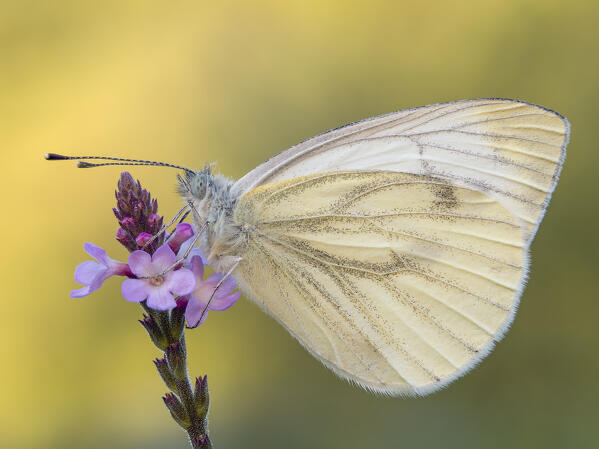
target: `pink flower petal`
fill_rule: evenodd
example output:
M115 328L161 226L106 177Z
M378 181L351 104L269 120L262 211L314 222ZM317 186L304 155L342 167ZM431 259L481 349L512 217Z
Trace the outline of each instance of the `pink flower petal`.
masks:
M132 252L129 256L128 260L128 264L133 274L139 277L151 276L157 273L152 272L151 256L144 251L137 250Z
M218 283L223 277L223 275L219 273L215 273L206 278L206 279L203 283L213 288L215 288Z
M212 295L214 291L214 286L208 285L205 283L196 283L196 287L192 293L193 298L200 301L207 303Z
M85 286L71 291L69 296L72 298L79 298L84 297L90 294L90 290L89 286Z
M128 264L126 263L116 261L112 260L111 262L110 271L111 275L128 276L132 276L133 274Z
M182 244L177 254L177 258L182 258L194 241L193 239L189 239ZM197 256L201 257L205 264L206 257L204 255L202 251L199 247L194 247L191 251L187 258L188 262L193 256Z
M218 288L215 294L215 297L223 297L228 295L236 288L237 284L233 276L230 275ZM209 286L214 289L216 287L223 277L223 275L219 273L215 273L208 277L204 283L205 285Z
M134 302L139 302L144 300L148 297L149 293L149 288L148 284L144 280L138 279L126 279L122 284L121 290L124 298L129 301Z
M153 237L153 235L146 232L141 232L136 238L135 240L137 245L140 249L146 245L146 243L150 241Z
M198 326L204 322L207 316L208 312L206 308L206 304L198 300L193 297L191 297L186 309L185 314L186 320L189 326L194 327Z
M224 296L228 295L237 287L237 283L235 279L231 274L227 279L226 278L217 291L216 295L214 296Z
M109 259L104 249L92 244L88 242L84 244L84 249L87 253L93 257L99 262L105 266L109 265L111 259Z
M216 295L211 301L209 306L210 310L221 311L225 310L229 308L238 300L241 295L242 291L238 291L230 295L217 298Z
M108 269L106 269L102 272L98 273L98 274L92 281L89 285L90 293L91 293L99 289L102 285L105 280L109 278L112 274Z
M176 230L168 241L169 246L175 253L179 250L182 244L192 237L193 237L194 233L192 226L188 223L180 223L176 226Z
M94 261L85 261L76 267L74 276L74 280L79 283L89 285L95 279L97 275L105 271L106 271L106 267Z
M171 272L168 277L169 288L171 292L175 294L180 296L188 294L192 292L196 284L196 280L193 273L189 270L182 267L181 269Z
M153 309L162 311L169 310L176 307L176 302L173 296L164 285L159 288L152 288L149 293L147 301L148 306Z
M201 256L193 256L191 259L190 268L194 275L198 283L203 282L204 270L204 264L202 259Z
M156 250L152 257L152 266L155 273L156 274L160 273L169 268L176 262L176 255L167 244L164 244Z
M178 237L183 238L186 240L193 236L194 234L193 228L191 224L183 222L176 225L175 234L175 236L180 236Z

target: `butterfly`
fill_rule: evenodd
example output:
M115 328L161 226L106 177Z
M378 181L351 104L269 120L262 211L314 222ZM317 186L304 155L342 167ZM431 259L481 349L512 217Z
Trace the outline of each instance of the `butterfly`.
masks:
M490 352L512 323L528 273L530 246L559 177L569 137L569 122L561 115L543 107L510 99L476 99L429 105L374 117L322 133L278 154L236 181L211 172L210 167L179 177L181 195L191 207L196 228L202 230L198 243L215 270L233 275L248 298L270 314L315 357L339 376L370 390L390 395L424 395L434 392L468 372Z

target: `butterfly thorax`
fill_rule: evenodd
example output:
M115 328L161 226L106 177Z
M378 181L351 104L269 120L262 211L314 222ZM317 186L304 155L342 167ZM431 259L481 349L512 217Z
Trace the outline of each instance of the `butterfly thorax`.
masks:
M196 231L200 232L203 228L198 244L206 256L208 263L218 272L226 272L239 258L246 240L239 226L235 225L233 221L233 213L237 200L230 194L233 181L219 174L212 175L208 166L202 171L187 174L185 179L180 178L179 192L185 200L193 205L192 210Z

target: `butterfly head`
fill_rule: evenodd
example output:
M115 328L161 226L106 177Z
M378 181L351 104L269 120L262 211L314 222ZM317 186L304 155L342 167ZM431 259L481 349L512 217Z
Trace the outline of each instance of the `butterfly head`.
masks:
M197 229L204 229L197 243L202 249L207 258L208 263L216 270L220 272L227 271L235 260L235 248L239 248L244 241L244 237L233 221L232 217L235 201L231 195L231 187L234 183L229 179L219 174L212 174L211 166L207 164L204 169L190 173L178 177L179 183L178 190L183 199L191 206L192 217Z
M214 183L214 179L212 174L210 165L206 164L203 170L192 172L186 172L185 178L179 177L179 192L184 197L191 197L190 200L200 201L204 200L211 191Z
M208 216L221 211L229 211L232 206L232 200L230 196L230 189L232 181L219 174L213 175L210 164L206 164L204 169L196 171L186 172L184 176L178 176L179 184L178 189L179 193L187 202L191 203L199 214L201 218L215 222L214 217Z

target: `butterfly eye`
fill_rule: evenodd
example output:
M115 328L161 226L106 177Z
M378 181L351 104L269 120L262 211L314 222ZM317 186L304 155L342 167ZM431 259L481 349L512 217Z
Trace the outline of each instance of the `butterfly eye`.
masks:
M194 197L198 199L203 199L206 194L206 189L207 181L206 177L204 173L198 173L192 178L191 183L191 192Z

